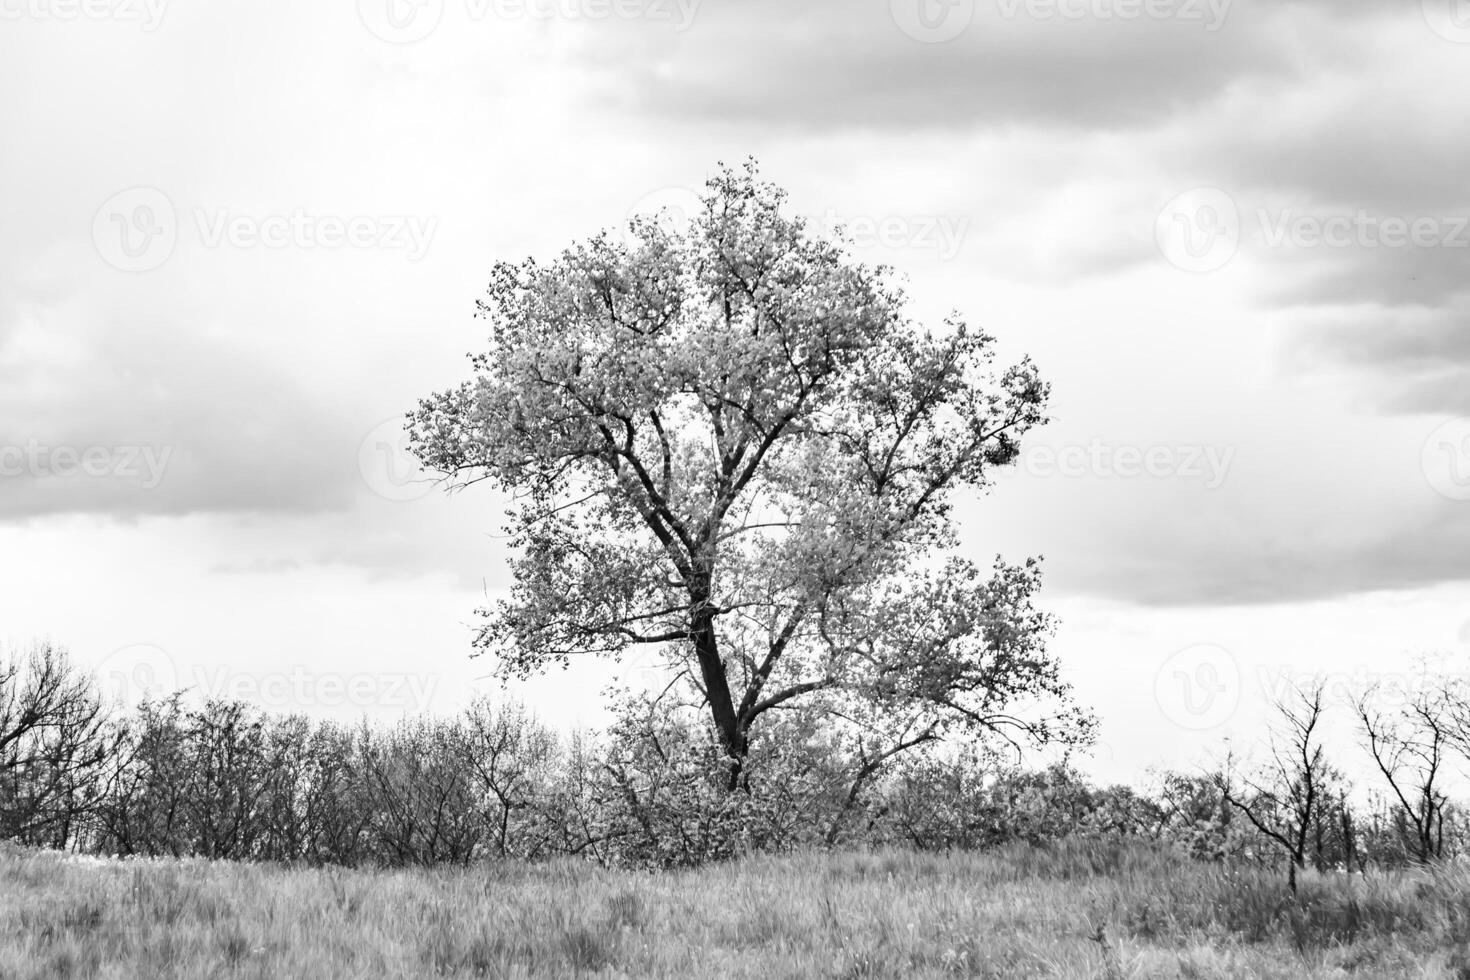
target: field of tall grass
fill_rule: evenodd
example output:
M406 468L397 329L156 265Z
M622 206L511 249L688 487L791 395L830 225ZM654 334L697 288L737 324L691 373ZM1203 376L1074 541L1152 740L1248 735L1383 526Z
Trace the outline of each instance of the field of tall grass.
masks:
M1456 867L1369 877L1306 875L1294 899L1278 874L1201 864L1145 846L1069 841L1048 849L1016 847L981 854L847 853L755 858L701 869L654 874L616 871L568 859L546 864L492 863L468 867L385 871L297 868L184 860L113 861L10 848L0 851L0 978L36 978L365 978L458 977L859 978L868 977L1139 978L1470 977L1470 873Z

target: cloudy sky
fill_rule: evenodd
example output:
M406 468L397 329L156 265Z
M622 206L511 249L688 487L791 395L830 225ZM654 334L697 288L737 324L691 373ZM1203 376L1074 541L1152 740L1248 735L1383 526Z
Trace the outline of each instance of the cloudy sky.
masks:
M1470 652L1470 101L1470 3L1442 0L643 0L0 0L0 637L13 647L48 637L121 688L166 682L336 716L450 709L491 684L468 654L474 608L506 585L496 497L479 489L449 498L414 478L395 421L419 397L462 380L486 327L471 315L493 261L543 255L643 210L684 207L717 163L753 156L818 228L846 223L859 259L892 264L906 277L916 313L936 321L953 309L1036 360L1055 387L1054 418L990 495L962 507L965 547L976 557L1046 555L1048 604L1062 619L1053 647L1104 723L1094 769L1122 779L1155 762L1182 763L1259 724L1263 701L1285 679L1327 669L1345 682L1410 671L1416 657ZM532 684L524 693L559 725L595 721L600 672L589 670Z

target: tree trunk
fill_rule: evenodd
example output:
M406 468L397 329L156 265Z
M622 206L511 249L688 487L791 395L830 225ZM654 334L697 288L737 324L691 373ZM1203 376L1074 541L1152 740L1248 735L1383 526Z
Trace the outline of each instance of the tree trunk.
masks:
M725 753L732 761L730 784L732 789L736 787L748 748L748 740L740 728L723 661L720 656L714 626L714 617L704 609L709 605L707 599L698 605L700 610L694 614L691 633L712 718Z
M1339 804L1343 843L1345 868L1350 872L1357 858L1356 847L1356 840L1350 811L1344 793Z

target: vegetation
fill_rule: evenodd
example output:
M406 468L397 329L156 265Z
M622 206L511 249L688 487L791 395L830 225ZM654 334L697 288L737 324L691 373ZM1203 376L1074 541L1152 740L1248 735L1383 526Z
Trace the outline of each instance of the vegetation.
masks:
M464 868L348 871L164 859L101 862L22 850L0 851L0 976L22 980L73 978L363 978L438 977L841 978L1191 978L1462 977L1470 974L1470 876L1462 870L1411 871L1365 877L1304 872L1294 898L1277 875L1196 862L1149 846L1079 840L1040 848L1018 843L985 853L934 855L900 852L748 858L709 869L646 875L563 858L546 864L495 862Z
M1032 602L1040 581L1035 560L980 569L959 555L949 506L1016 458L1022 433L1043 421L1047 389L1027 361L991 374L992 340L953 320L935 333L911 325L886 270L862 267L782 213L783 196L749 169L717 175L688 232L638 219L630 245L604 235L570 249L551 265L498 266L483 310L496 330L471 382L425 401L410 423L417 453L457 488L488 479L511 493L514 589L486 618L478 643L511 676L649 649L668 669L659 695L625 695L607 732L554 734L523 709L479 699L458 715L349 726L179 694L121 709L51 646L0 661L0 842L0 977L743 976L778 977L1470 977L1470 830L1449 778L1470 755L1470 684L1442 675L1396 704L1365 690L1345 706L1375 777L1371 793L1358 792L1323 736L1333 706L1320 682L1281 699L1263 761L1152 775L1148 787L1092 786L1069 761L1093 731L1044 646L1051 624ZM1061 761L1037 770L1019 765L1023 746L1048 746Z
M979 568L960 554L950 512L956 493L978 491L1018 455L1022 435L1043 421L1048 388L1027 360L990 374L994 339L952 318L937 333L914 326L888 270L863 266L783 212L784 193L757 178L754 164L710 179L703 209L686 232L643 217L632 222L632 245L605 234L571 247L553 264L498 265L480 310L494 324L489 350L474 357L475 380L426 400L409 426L417 455L458 489L486 479L510 495L513 588L487 616L478 643L507 673L529 674L587 655L619 658L641 647L667 663L674 700L706 717L725 757L730 788L751 785L747 761L776 714L798 710L846 747L855 791L890 758L948 737L997 736L1037 743L1085 741L1091 719L1074 708L1044 643L1050 624L1031 602L1040 580L1036 561Z
M1437 791L1427 855L1421 795L1394 792L1388 778L1360 793L1330 761L1315 732L1328 705L1317 690L1282 704L1283 723L1265 763L1245 772L1232 761L1210 771L1155 774L1145 787L1096 787L1065 762L1035 771L976 745L956 751L927 746L852 780L865 761L815 717L779 714L745 761L758 793L730 791L722 771L723 748L711 727L675 709L651 705L624 715L609 731L566 737L549 730L523 709L477 701L457 716L408 718L389 726L347 726L220 701L189 704L182 695L126 711L106 707L61 653L43 648L0 671L0 834L21 844L89 854L198 857L345 866L401 867L576 856L610 868L661 869L698 866L764 853L897 847L936 852L985 850L1020 843L1043 846L1077 838L1143 842L1224 867L1272 869L1293 879L1305 870L1371 872L1439 862L1470 852L1470 829L1458 804ZM1393 712L1375 712L1363 755L1382 759L1385 724L1401 739L1420 740L1413 722L1422 697ZM1464 687L1445 677L1439 701L1462 704ZM1411 766L1403 761L1392 771L1401 790Z

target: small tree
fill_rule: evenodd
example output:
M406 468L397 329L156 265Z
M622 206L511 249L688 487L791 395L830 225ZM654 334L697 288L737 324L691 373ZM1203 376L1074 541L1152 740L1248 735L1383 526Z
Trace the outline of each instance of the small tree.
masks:
M477 698L466 710L463 717L466 739L463 748L463 763L471 775L493 846L499 856L538 857L546 849L553 836L538 806L545 794L558 749L555 736L518 703L496 708L485 698Z
M89 818L104 788L118 749L118 734L90 677L78 671L64 652L42 644L23 657L0 659L0 839L15 838L29 843L65 847L76 843L85 818Z
M1297 889L1297 873L1304 867L1313 829L1319 827L1332 801L1331 794L1340 777L1326 760L1320 729L1324 704L1324 684L1319 681L1273 703L1279 722L1269 741L1269 757L1255 776L1242 777L1242 785L1237 785L1232 768L1228 763L1222 776L1222 793L1227 803L1245 816L1255 829L1284 852L1288 862L1288 885L1294 894Z
M1374 686L1353 703L1370 755L1388 787L1394 822L1402 842L1412 859L1422 864L1443 855L1445 820L1450 804L1444 789L1448 757L1458 733L1454 718L1454 705L1445 688L1430 684L1411 694L1395 713L1382 710L1373 703L1379 690Z
M635 648L652 648L693 687L737 783L754 734L770 712L802 707L851 732L871 760L961 731L1076 740L1088 728L1043 646L1049 622L1031 603L1039 582L1038 563L997 564L988 574L960 555L951 516L956 492L982 490L994 470L1015 460L1023 434L1042 421L1048 388L1027 360L987 377L993 339L951 319L939 333L920 330L903 314L904 299L886 270L865 268L782 212L783 194L748 167L709 180L703 210L686 232L636 218L631 245L604 234L568 249L553 265L497 265L481 311L495 325L489 351L474 357L475 380L425 400L408 425L416 454L456 489L486 479L509 494L514 586L486 616L476 642L510 674L528 675L588 653L619 659ZM1032 698L1063 702L1051 718L1022 716L1015 706Z
M191 774L189 739L180 693L166 699L140 703L127 720L126 756L98 813L98 844L106 851L119 854L179 855L193 851L192 834L187 815L195 782Z

